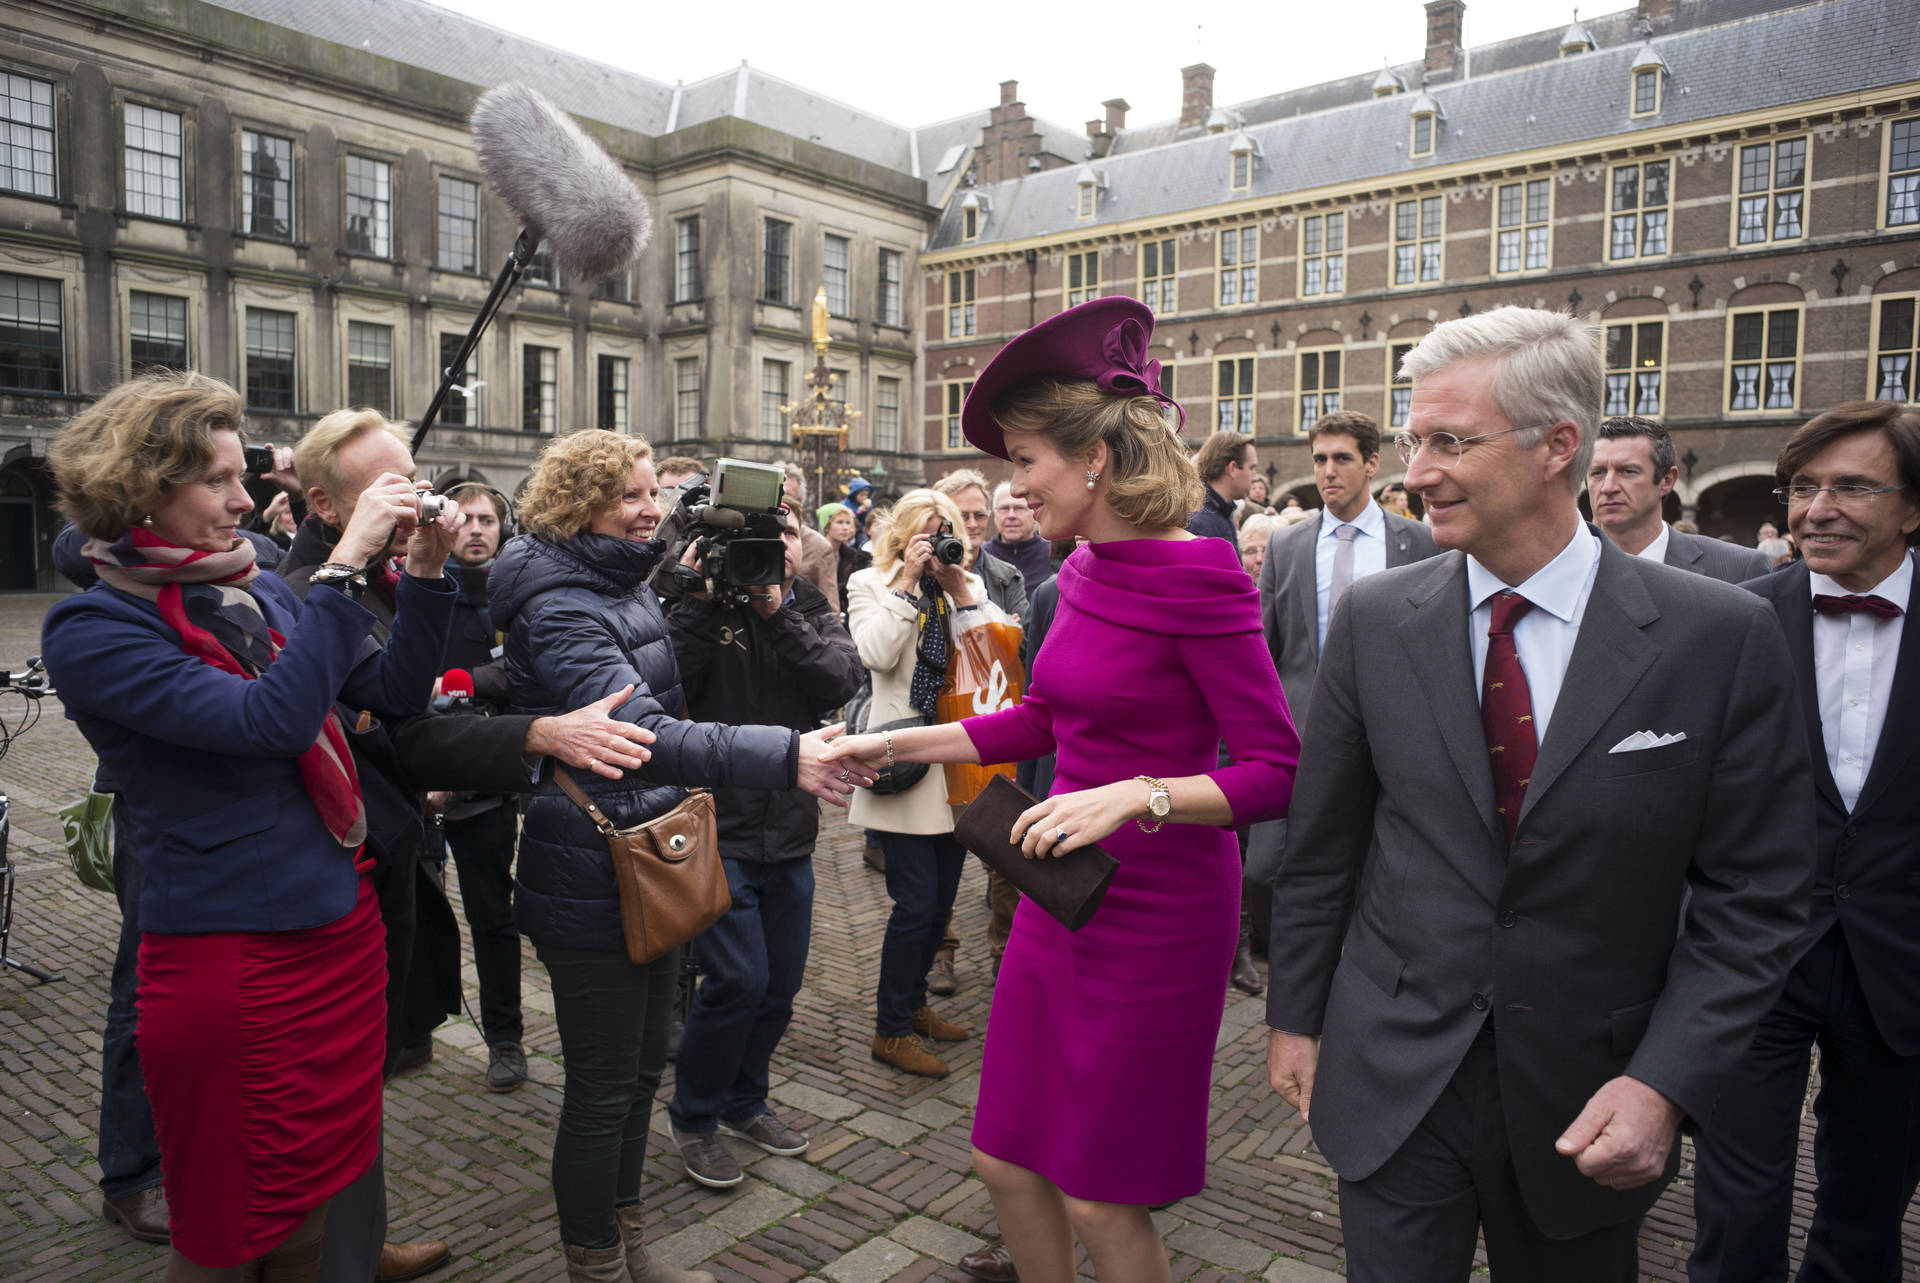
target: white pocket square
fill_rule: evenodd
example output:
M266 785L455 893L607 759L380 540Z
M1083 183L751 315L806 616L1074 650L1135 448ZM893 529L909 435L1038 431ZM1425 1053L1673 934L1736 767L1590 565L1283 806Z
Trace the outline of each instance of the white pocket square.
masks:
M1636 732L1622 740L1610 749L1609 753L1622 753L1666 746L1684 741L1687 737L1684 732L1675 732L1664 734L1657 734L1649 730Z

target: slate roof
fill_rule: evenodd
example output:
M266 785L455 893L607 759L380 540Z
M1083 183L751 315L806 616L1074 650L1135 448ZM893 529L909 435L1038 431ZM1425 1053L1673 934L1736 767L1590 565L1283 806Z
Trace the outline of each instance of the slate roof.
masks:
M1230 133L1188 132L1154 147L1118 146L1103 162L1109 184L1100 190L1093 220L1078 219L1075 171L1068 167L981 187L992 209L975 243L986 244L1047 236L1136 219L1168 216L1225 202L1398 176L1536 149L1569 146L1598 137L1669 126L1920 79L1920 0L1830 0L1652 38L1669 71L1660 114L1630 117L1631 70L1642 41L1604 42L1617 25L1602 17L1586 24L1602 47L1562 59L1558 55L1559 26L1544 34L1552 49L1547 60L1484 76L1476 51L1471 78L1430 84L1427 90L1445 117L1432 156L1409 161L1409 107L1416 94L1368 97L1264 123L1247 110L1244 130L1260 144L1249 189L1230 191ZM936 224L930 248L947 250L962 243L957 201L951 201ZM1366 96L1375 75L1350 78Z
M976 143L990 116L986 109L916 128L906 127L744 64L679 86L555 48L421 0L208 0L222 8L486 88L509 79L525 80L572 114L654 137L711 120L733 115L927 181L935 191L944 189L933 173L943 151L957 143ZM1050 121L1036 120L1047 149L1071 160L1086 155L1086 135Z

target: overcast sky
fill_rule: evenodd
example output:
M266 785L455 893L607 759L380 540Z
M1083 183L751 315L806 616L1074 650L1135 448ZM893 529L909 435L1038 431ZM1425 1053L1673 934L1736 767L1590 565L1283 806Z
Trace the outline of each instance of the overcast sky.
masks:
M1106 4L982 3L805 4L764 0L677 0L616 4L601 0L436 0L447 7L547 43L665 81L704 79L748 61L758 68L901 124L921 125L992 106L1001 80L1015 78L1030 112L1074 127L1102 115L1099 103L1116 95L1129 101L1134 125L1178 115L1181 67L1202 60L1217 68L1215 102L1226 104L1419 58L1424 51L1425 17L1421 0L1173 4L1112 0ZM1465 23L1468 44L1480 44L1568 23L1572 10L1524 0L1470 0ZM1628 7L1616 0L1589 13Z

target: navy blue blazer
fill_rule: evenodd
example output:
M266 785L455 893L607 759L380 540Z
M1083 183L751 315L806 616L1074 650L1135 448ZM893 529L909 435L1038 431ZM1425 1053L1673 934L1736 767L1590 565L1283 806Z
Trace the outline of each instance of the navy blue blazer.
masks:
M147 868L140 908L143 930L167 934L298 930L333 922L351 910L358 892L352 854L327 832L299 774L297 759L312 746L335 699L387 718L419 714L429 703L456 596L450 582L426 583L402 577L396 626L384 651L368 638L374 616L341 591L317 591L303 604L282 580L264 573L251 586L267 623L286 638L286 646L261 679L249 681L186 653L154 603L100 583L53 606L43 625L43 654L63 704L116 784Z

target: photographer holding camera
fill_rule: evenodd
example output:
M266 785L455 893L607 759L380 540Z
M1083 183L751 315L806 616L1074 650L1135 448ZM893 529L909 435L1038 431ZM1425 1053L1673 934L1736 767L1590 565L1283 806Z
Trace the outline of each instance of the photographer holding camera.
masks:
M893 508L891 521L874 546L874 566L851 575L848 584L849 628L874 687L866 728L872 733L915 717L931 724L952 645L966 631L985 623L1011 621L989 598L982 580L963 569L968 550L961 512L952 499L931 489L909 491ZM935 1014L926 1003L927 976L958 889L966 851L953 837L953 816L943 772L933 769L904 791L883 795L864 789L853 797L850 822L877 831L885 857L886 886L893 905L882 950L872 1058L910 1073L944 1077L949 1067L924 1046L919 1037L956 1042L972 1032Z
M819 827L819 803L803 789L760 790L725 787L715 789L720 849L732 898L732 909L692 942L704 976L688 1014L676 1064L676 1088L669 1109L674 1138L690 1176L711 1188L740 1184L744 1172L715 1133L741 1136L771 1154L792 1155L804 1151L808 1140L767 1108L770 1058L788 1026L808 957L814 878L811 858ZM799 573L805 553L797 511L782 513L784 553L782 581L735 592L690 592L671 604L668 621L691 716L703 722L738 723L753 720L809 731L857 690L863 677L859 656L832 603ZM684 564L705 571L696 545L685 554Z

